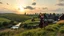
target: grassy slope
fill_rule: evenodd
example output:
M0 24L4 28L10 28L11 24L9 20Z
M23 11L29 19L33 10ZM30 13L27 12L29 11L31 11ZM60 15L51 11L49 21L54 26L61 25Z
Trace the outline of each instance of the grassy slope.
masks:
M5 18L0 18L0 22L5 22L3 21L7 22L10 22L10 20Z
M38 25L39 23L39 21L37 17L33 23L31 20L31 19L25 21L24 23L26 23L28 25Z
M64 23L63 24L53 24L53 25L49 25L45 27L46 28L45 30L44 29L37 28L37 29L25 30L25 31L21 32L23 30L19 31L19 33L16 34L13 34L14 36L58 36L58 35L64 36L63 34L64 34L64 26L63 25L64 25ZM30 18L29 20L25 21L25 23L27 23L29 26L30 24L28 24L28 23L34 23L34 26L36 21L35 22L31 22ZM13 33L13 32L10 32L10 35L13 35L11 33ZM37 21L38 19L36 19ZM8 34L6 33L6 35ZM37 23L38 24L38 23ZM32 25L32 24L31 25Z
M63 35L64 34L64 26L63 26L64 24L53 24L53 25L49 25L49 26L47 26L45 30L44 29L37 28L37 29L26 30L28 31L20 32L16 34L14 36L58 36L58 35ZM39 24L36 21L35 22L31 22L31 19L28 20L24 22L27 23L28 25ZM38 19L35 19L38 20ZM29 24L32 23L32 24ZM35 22L36 22L36 23ZM10 32L11 33L11 32ZM12 32L13 33L13 32ZM12 35L12 34L11 34Z
M3 17L11 20L24 22L25 21L32 18L36 16L37 17L36 15L23 15L19 14L21 15L17 14L0 14L0 17Z
M26 31L17 35L18 36L18 35L23 36L58 36L56 35L64 36L63 33L64 35L64 24L55 24L47 26L45 30L43 29L41 29L39 28Z

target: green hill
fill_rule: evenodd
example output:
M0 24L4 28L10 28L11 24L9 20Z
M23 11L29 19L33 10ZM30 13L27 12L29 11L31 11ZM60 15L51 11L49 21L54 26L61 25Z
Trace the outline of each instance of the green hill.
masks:
M3 14L5 15L1 15L0 17L4 17L5 18L0 18L0 21L9 21L11 20L7 20L9 19L13 20L17 21L18 20L23 21L23 25L24 25L28 24L27 25L31 27L28 27L24 26L27 28L25 29L26 28L21 28L17 30L13 31L9 31L0 33L0 36L64 36L64 23L56 24L51 24L45 27L45 30L43 27L42 29L37 27L34 29L33 28L29 29L28 28L32 27L30 26L39 25L39 19L37 17L34 22L32 21L31 20L32 16L31 18L30 15L23 15L11 14ZM8 18L8 19L4 19L7 18ZM33 17L34 17L34 16L33 15Z
M59 36L64 36L63 33L64 35L64 24L52 24L54 25L49 25L44 28L46 29L41 28L43 29L38 28L36 29L28 30L17 35L17 36L21 35L19 36L56 36L61 35Z
M15 31L14 31L10 32L12 31L8 32L4 32L0 33L1 36L3 35L4 36L8 36L9 33L9 36L56 36L61 35L59 36L64 36L64 23L62 24L54 24L46 26L45 29L41 28L43 29L39 28L33 29L28 30L30 29L24 30L21 29L20 31L20 29ZM27 19L27 21L28 21L28 20Z
M28 15L16 14L0 14L0 17L6 18L14 21L19 21L23 22L29 19L31 19L31 18L36 16L37 18L36 14L35 16L33 15Z
M0 22L5 22L3 21L7 22L10 22L10 20L5 18L0 18Z

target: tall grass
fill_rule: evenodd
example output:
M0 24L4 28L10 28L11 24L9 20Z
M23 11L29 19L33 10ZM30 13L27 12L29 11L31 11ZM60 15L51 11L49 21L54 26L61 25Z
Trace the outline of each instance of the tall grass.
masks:
M59 33L64 33L64 26L61 26L64 24L52 24L54 25L50 25L46 27L45 26L45 30L43 29L37 28L39 29L34 29L26 31L20 34L20 36L56 36L59 31L61 32Z

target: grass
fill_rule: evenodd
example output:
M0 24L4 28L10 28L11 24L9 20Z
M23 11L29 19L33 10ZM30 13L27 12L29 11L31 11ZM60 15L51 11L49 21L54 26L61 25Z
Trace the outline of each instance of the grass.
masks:
M5 22L3 21L7 22L10 22L10 20L5 18L0 18L0 22Z
M61 33L62 36L64 34L64 26L63 27L64 23L60 23L60 24L52 24L52 25L49 25L45 27L45 29L42 28L42 29L41 28L31 29L29 30L29 29L27 29L25 31L23 30L23 32L21 32L22 30L19 31L11 32L10 33L9 32L3 32L3 33L0 33L0 36L6 36L10 34L10 36L13 36L14 33L14 36L55 36L58 35L57 33L59 32L59 33ZM39 24L39 19L38 18L35 19L36 21L32 22L31 19L28 20L25 20L26 17L28 19L28 16L27 17L24 16L21 17L21 15L17 17L20 17L20 18L17 18L17 19L22 19L25 20L25 21L23 25L27 24L28 26L38 25ZM0 18L0 21L10 21L11 20L5 19L5 18ZM8 17L10 16L11 17L13 18L13 17L16 18L17 16L14 15L13 17L10 15ZM15 34L16 32L17 34ZM22 18L22 17L24 17ZM7 15L6 15L7 16ZM15 16L15 17L14 16ZM29 17L30 18L30 17ZM22 21L22 20L21 21ZM8 33L9 33L9 34Z
M64 34L64 26L62 26L59 31L60 33Z
M12 14L0 14L0 17L6 18L11 20L16 21L24 22L24 21L29 19L33 17L27 16L29 15L24 15Z
M64 26L61 26L64 24L60 25L62 24L51 24L53 25L49 25L44 28L46 29L41 28L43 29L40 28L28 30L26 30L22 32L15 34L13 35L16 36L55 36L59 34L57 34L58 32L61 33L62 36L64 33ZM12 35L11 31L10 34L11 35ZM5 32L4 35L6 34ZM7 34L8 34L8 33L7 32Z
M36 20L32 22L31 19L25 21L24 23L31 26L34 25L38 25L39 23L38 17L37 19L34 19Z
M45 27L45 30L43 29L38 28L36 29L29 30L19 34L21 35L19 36L54 36L59 35L57 33L59 32L64 34L64 26L58 24L54 24L52 25L47 25L49 26Z

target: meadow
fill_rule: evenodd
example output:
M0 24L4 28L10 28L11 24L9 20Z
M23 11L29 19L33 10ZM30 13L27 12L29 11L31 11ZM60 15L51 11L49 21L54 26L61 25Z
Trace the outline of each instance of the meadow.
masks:
M10 20L5 18L0 18L0 22L5 22L3 21L10 22Z
M0 32L0 36L64 36L64 23L57 23L53 24L53 23L48 25L48 26L45 27L45 30L43 27L42 29L38 27L39 23L40 18L39 20L38 15L23 15L11 14L1 14L0 17L0 21L4 21L3 22L5 21L9 23L11 21L14 21L18 23L19 22L23 23L22 24L18 30L13 30L9 28L11 30L9 30L5 32ZM32 21L32 18L36 19L34 20L36 21ZM9 26L11 24L7 25Z

